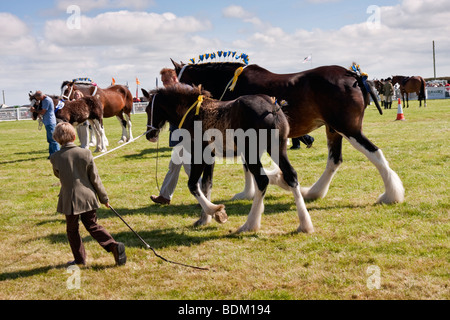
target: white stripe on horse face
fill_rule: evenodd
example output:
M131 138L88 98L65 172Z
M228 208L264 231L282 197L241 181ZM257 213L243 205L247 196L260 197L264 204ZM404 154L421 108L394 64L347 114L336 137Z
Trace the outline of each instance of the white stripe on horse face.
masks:
M30 107L34 107L34 106L38 105L38 103L37 99L33 97L30 102Z

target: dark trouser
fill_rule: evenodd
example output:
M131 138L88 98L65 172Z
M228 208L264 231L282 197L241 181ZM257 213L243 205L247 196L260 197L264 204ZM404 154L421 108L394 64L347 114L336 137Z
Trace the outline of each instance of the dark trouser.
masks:
M314 139L313 137L308 135L305 135L300 137L294 138L292 138L292 144L293 144L292 148L300 148L300 142L303 142L305 145L310 146L311 146L314 141Z
M78 264L86 264L86 253L79 231L79 217L81 220L86 229L90 234L107 252L111 251L110 245L116 243L112 236L107 232L105 228L97 224L96 210L86 212L79 215L66 215L66 227L69 243L76 262Z

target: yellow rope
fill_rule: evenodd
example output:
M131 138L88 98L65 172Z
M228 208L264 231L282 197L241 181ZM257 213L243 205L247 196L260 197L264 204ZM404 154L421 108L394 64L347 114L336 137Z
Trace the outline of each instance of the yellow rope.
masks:
M180 123L178 127L180 129L182 126L185 120L185 119L190 111L195 107L196 107L196 110L195 115L199 115L200 108L203 101L203 95L199 95L199 96L196 102L187 110Z
M238 78L243 71L244 69L244 67L239 67L235 72L232 82L232 83L229 89L230 91L234 91L234 89L236 85Z

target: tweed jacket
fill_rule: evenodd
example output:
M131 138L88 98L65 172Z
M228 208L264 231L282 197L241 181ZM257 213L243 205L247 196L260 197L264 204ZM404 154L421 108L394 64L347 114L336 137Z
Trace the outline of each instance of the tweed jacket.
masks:
M51 155L50 160L53 166L53 170L56 177L60 178L61 186L57 207L57 211L66 215L75 215L94 210L99 208L98 199L103 204L107 204L109 200L105 189L100 178L90 150L81 148L72 143L62 146L61 150Z

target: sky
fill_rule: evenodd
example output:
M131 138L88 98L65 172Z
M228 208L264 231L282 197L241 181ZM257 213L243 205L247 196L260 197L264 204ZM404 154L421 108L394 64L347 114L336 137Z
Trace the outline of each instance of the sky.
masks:
M235 1L132 0L83 0L5 1L0 2L0 90L4 91L6 105L27 105L29 92L39 90L49 94L59 94L62 81L88 76L102 88L109 86L113 77L119 84L128 84L132 93L136 92L136 77L144 89L154 89L161 68L172 67L171 60L186 62L202 54L224 50L248 54L251 64L255 64L277 73L293 73L325 65L338 65L349 67L355 60L372 80L396 75L419 75L426 77L434 77L432 42L436 43L436 76L450 76L450 3L446 0L287 0L273 1L259 0ZM302 62L308 56L312 57L311 61Z

